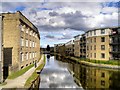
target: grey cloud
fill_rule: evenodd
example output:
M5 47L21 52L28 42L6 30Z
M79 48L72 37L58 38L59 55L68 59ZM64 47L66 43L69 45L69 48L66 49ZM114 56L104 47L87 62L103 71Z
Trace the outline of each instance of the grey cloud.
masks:
M64 37L58 38L58 40L62 40L74 38L72 36L70 37Z
M53 16L58 16L59 14L57 12L53 11L54 12L49 12L49 15L55 17Z
M79 30L84 30L88 29L88 28L85 22L84 18L89 18L87 16L83 15L82 14L80 11L76 11L75 13L71 13L65 14L66 13L60 15L64 18L64 20L67 25L67 27L72 29Z
M50 39L54 39L55 37L51 35L46 35L45 37Z
M63 26L52 26L50 25L56 21L54 19L50 19L49 22L51 24L47 25L41 25L43 26L38 25L38 28L39 26L40 30L49 31L54 31L63 30L69 28L73 30L79 30L77 31L81 30L85 30L88 29L88 28L85 22L84 18L89 18L87 16L83 15L82 15L80 11L76 11L75 13L69 13L65 14L65 13L58 15L61 16L63 18L64 18L65 25ZM56 13L55 11L54 13Z

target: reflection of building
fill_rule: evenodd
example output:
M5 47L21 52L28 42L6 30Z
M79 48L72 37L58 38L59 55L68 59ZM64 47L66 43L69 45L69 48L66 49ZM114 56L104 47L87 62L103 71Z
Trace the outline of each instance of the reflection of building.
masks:
M80 86L81 86L85 89L95 89L95 90L103 88L106 89L111 89L120 88L120 84L118 83L120 83L120 79L119 74L120 76L120 71L116 70L116 71L110 69L106 69L106 70L102 68L100 69L101 68L90 67L83 65L82 65L78 63L70 62L68 65L68 69L71 73L72 74L73 74L74 79L76 83Z
M109 71L104 70L100 69L92 68L87 68L87 83L88 81L87 86L89 88L97 88L95 89L102 88L109 88Z
M23 68L33 63L34 61L39 59L40 57L40 36L37 28L25 17L22 13L18 11L19 12L13 13L3 13L2 15L4 16L3 23L4 26L3 27L4 32L3 36L4 50L4 70L6 74L7 70L9 72L14 72Z
M74 56L74 40L71 40L65 44L66 50L66 55L73 56Z
M101 29L97 29L91 30L86 32L86 52L87 50L86 54L86 58L90 59L101 60L109 60L109 37L110 29L108 28L105 28Z
M110 38L110 59L114 60L118 59L117 60L119 59L120 61L120 29L118 28L113 28L111 29Z
M0 83L4 82L3 81L3 69L2 71L3 67L3 27L1 26L3 26L2 22L3 18L1 14L0 15Z

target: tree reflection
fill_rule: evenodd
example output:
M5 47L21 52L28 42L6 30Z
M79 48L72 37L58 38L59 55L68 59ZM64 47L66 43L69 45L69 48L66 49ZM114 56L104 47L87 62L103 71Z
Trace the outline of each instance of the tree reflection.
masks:
M51 54L47 54L47 63L49 66L50 55Z

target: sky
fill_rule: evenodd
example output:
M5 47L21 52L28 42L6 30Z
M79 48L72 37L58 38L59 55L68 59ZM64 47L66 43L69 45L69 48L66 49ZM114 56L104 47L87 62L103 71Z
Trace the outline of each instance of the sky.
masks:
M83 34L85 31L90 30L95 28L110 27L118 26L118 18L120 5L119 0L85 0L87 1L79 0L36 0L16 0L16 2L13 1L15 0L0 0L1 1L0 6L0 12L12 12L21 11L38 29L40 34L41 40L40 39L41 47L45 47L49 44L50 46L54 46L54 44L63 43L65 43L73 39L73 37L79 34Z

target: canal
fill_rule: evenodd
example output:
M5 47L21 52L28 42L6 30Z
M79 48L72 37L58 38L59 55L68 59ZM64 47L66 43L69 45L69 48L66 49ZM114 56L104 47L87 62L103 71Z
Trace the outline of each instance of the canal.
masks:
M95 67L91 67L84 65L83 65L79 63L64 59L58 56L54 56L46 55L46 64L40 75L41 79L40 86L38 87L43 88L80 88L80 90L84 90L92 88L96 89L100 88L107 89L105 88L112 89L116 89L120 88L120 71L118 70L108 69Z

